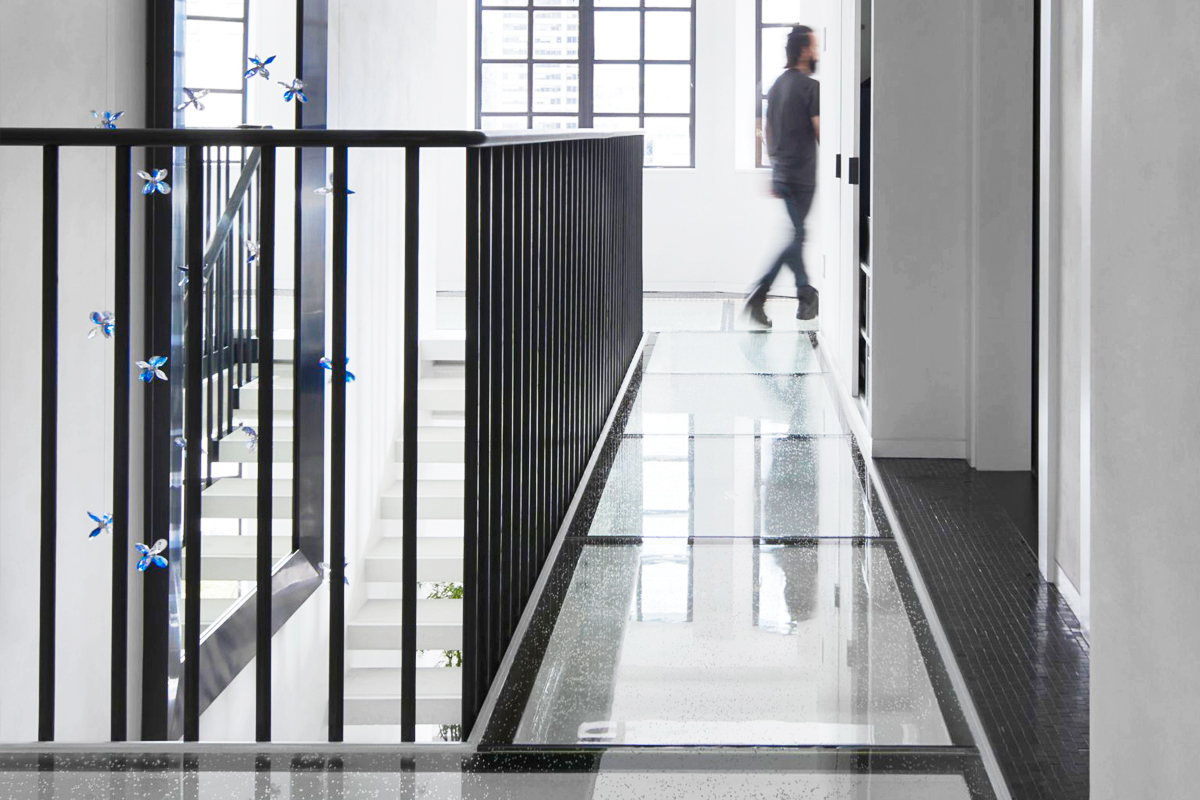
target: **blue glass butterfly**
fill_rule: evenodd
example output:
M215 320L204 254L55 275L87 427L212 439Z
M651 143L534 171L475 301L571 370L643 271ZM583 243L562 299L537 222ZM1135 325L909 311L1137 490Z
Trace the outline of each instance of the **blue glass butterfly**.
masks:
M171 186L165 182L168 175L168 169L156 169L153 174L138 170L137 175L148 183L143 187L143 195L151 195L157 192L165 195L171 193Z
M199 101L210 93L210 89L197 89L195 90L184 87L182 91L185 96L185 101L175 106L176 111L182 111L192 105L198 111L204 111L205 105Z
M111 533L111 528L113 520L113 515L109 514L98 516L88 511L87 515L96 523L97 527L92 530L89 535L89 539L98 537L103 532L107 532Z
M161 367L168 362L168 357L164 356L153 356L147 361L139 361L135 364L142 370L138 377L139 379L148 384L153 382L156 378L164 381L168 381L168 377Z
M185 287L188 285L190 274L189 267L186 265L175 267L181 274L180 280L178 282L178 286ZM208 285L209 277L206 273L203 278L203 285Z
M166 550L167 544L166 539L159 539L152 546L148 546L142 543L137 543L133 546L142 556L137 563L137 568L139 572L144 572L151 566L162 568L166 568L168 565L167 559L160 554Z
M115 318L112 312L108 311L100 312L93 311L90 315L90 319L94 326L89 332L87 338L92 340L96 335L101 335L107 339L112 337L115 331Z
M332 185L333 183L333 175L331 172L328 178L328 183L324 186L315 190L313 192L321 196L332 194L334 190ZM347 195L355 194L354 191L347 188Z
M247 262L251 264L255 263L260 256L261 246L258 241L251 239L246 239L245 244L247 251Z
M318 567L322 572L323 578L327 578L331 573L331 567L329 563L323 561L318 563ZM350 584L348 578L345 574L345 568L348 567L348 562L344 560L343 565L344 569L343 578L345 586Z
M260 76L265 79L270 79L270 74L267 66L275 60L276 56L273 55L263 60L256 55L247 59L252 65L244 74L244 79L250 79L256 76Z
M117 127L116 121L126 112L122 111L115 112L107 111L99 112L93 109L91 113L94 118L98 120L97 127L116 131Z
M246 435L248 440L247 447L248 450L253 451L257 450L259 435L256 428L242 424L242 430Z
M322 356L319 362L322 368L327 370L332 374L330 379L332 383L333 366L327 357ZM345 382L348 383L355 381L356 379L355 375L347 369L345 373ZM344 361L348 366L349 358L347 357Z
M284 97L285 102L289 102L295 99L302 104L307 102L308 99L304 91L306 84L296 77L290 84L278 80L277 83L285 88Z

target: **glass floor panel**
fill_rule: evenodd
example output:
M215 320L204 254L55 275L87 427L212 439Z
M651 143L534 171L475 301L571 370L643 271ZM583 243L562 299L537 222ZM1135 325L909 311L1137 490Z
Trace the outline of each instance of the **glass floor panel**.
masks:
M808 333L774 334L758 332L694 332L672 331L658 334L648 357L647 368L648 373L789 374L822 372L812 339Z
M626 434L790 434L823 435L847 433L826 374L793 375L676 375L648 374L643 377L624 428Z
M14 800L113 798L131 800L251 798L255 800L360 800L364 798L423 798L430 800L618 800L653 797L657 800L777 800L781 798L819 798L823 800L994 800L978 756L872 752L851 754L797 750L762 752L611 749L567 754L529 748L487 753L463 747L460 753L430 751L243 754L194 754L185 766L178 753L151 754L146 757L95 753L53 757L53 765L35 755L0 767L0 796Z
M871 537L880 535L864 485L861 461L857 461L850 436L789 437L675 435L622 436L589 529L576 531L591 536L689 537Z
M601 544L597 540L573 539L573 573L513 742L526 744L693 745L952 745L952 737L939 705L955 701L942 680L936 693L925 662L935 657L923 624L918 633L909 617L922 618L898 587L894 566L901 565L892 543L832 539L769 545L748 539L646 539L640 544Z

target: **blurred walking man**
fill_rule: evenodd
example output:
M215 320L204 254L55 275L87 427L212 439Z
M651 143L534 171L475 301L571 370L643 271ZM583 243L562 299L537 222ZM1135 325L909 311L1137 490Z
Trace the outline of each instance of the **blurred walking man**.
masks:
M817 146L820 132L819 120L820 84L811 76L818 62L816 36L808 26L796 26L789 34L786 44L787 68L769 90L764 131L773 172L773 191L785 204L794 229L794 236L756 285L746 301L745 310L754 321L765 328L772 325L764 310L764 304L771 288L782 267L786 264L794 273L799 304L796 318L803 320L813 320L818 314L818 292L810 285L803 261L803 247L805 235L805 219L811 206L816 185Z

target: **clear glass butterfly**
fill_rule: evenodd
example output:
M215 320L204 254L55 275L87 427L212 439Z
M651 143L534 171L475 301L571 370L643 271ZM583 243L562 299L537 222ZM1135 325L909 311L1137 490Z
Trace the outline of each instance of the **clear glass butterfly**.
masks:
M175 267L182 274L177 285L181 287L185 287L188 285L190 274L189 267L186 265ZM209 281L209 276L206 274L203 279L203 285L207 285Z
M328 179L328 183L324 186L315 190L313 192L321 196L332 194L334 190L332 185L334 180L332 172L330 173ZM347 194L350 195L356 193L348 188L347 189Z
M87 514L97 525L89 534L89 539L94 538L105 532L111 533L111 528L113 520L113 514L108 514L99 516L89 511Z
M138 170L137 175L147 182L143 189L143 195L151 195L157 192L165 195L171 193L171 187L165 181L168 176L168 169L156 169L153 174Z
M260 76L265 79L270 79L270 74L267 66L275 60L276 56L273 55L264 60L256 55L247 59L252 65L244 74L244 79L250 79L256 76Z
M173 441L175 446L186 453L187 447L186 439L182 436L176 436ZM201 448L201 453L205 453L207 452L203 446Z
M112 130L117 130L117 121L125 112L123 111L113 112L105 110L101 112L92 109L91 113L94 118L98 120L96 127Z
M184 87L182 91L185 97L184 101L176 106L176 111L182 111L192 105L198 111L204 111L205 105L199 101L210 93L210 89L197 89L195 90Z
M284 95L283 95L285 102L289 102L295 99L300 103L306 103L308 99L304 91L306 84L296 77L290 84L282 81L277 81L277 83L285 88Z
M329 371L331 373L330 382L332 382L333 365L328 358L323 356L319 362L322 368ZM345 372L345 381L347 384L356 380L356 376L347 369ZM348 356L344 361L348 365L349 360Z
M331 573L331 567L329 563L323 561L318 563L318 568L321 572L323 581L329 578ZM345 573L345 568L348 567L348 562L344 560L343 565L344 569L343 578L345 585L349 585L349 580Z
M139 572L144 572L151 566L162 568L166 568L168 565L167 559L160 554L165 551L167 547L167 543L165 539L158 539L152 546L148 546L142 543L137 543L133 546L142 556L137 563L137 568Z
M89 340L101 335L107 339L112 337L115 331L115 318L112 312L108 311L99 312L93 311L90 315L90 319L94 326L89 332L87 337Z
M258 241L251 239L245 239L245 245L248 253L247 262L253 264L259 258L261 250L261 246Z
M167 363L169 357L163 356L153 356L146 361L139 361L135 364L142 370L138 377L139 379L148 384L153 382L156 378L167 382L168 377L161 367Z

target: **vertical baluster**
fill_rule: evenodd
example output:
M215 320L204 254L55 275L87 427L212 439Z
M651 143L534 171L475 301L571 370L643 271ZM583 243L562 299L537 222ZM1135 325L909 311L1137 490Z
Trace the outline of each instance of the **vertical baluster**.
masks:
M258 296L260 333L259 342L259 398L257 455L258 464L256 599L256 741L271 741L271 665L272 603L271 574L273 559L273 411L274 354L273 335L275 184L276 152L274 147L264 146L259 171L261 185L260 254L257 260L262 290Z
M402 640L401 737L403 741L415 741L417 594L417 431L419 352L418 304L419 292L419 223L420 149L410 146L406 149L405 180L404 347L403 419L402 554Z
M129 537L130 395L131 262L130 190L131 178L131 151L129 147L117 147L115 153L114 190L114 270L115 276L114 309L115 320L113 381L112 588L112 632L110 710L110 735L113 742L126 740L127 700L127 677Z
M334 147L333 172L332 355L332 387L330 477L330 636L329 669L329 741L339 743L343 738L344 710L344 624L345 610L344 601L346 434L346 384L345 379L347 343L347 147Z
M204 294L202 290L203 265L204 153L202 146L191 145L187 147L186 178L186 258L191 270L187 296L184 351L186 370L184 420L184 436L189 445L185 453L183 494L184 498L185 601L184 616L184 677L183 708L185 741L199 741L200 663L201 502L201 448L197 445L202 441L203 427L204 397L200 390L204 375Z
M41 513L39 612L39 702L38 741L53 741L55 726L56 545L57 507L58 325L58 239L59 151L57 145L43 147L42 292L42 336L41 483L40 489Z
M477 641L478 621L477 605L480 597L478 562L479 480L479 394L481 361L479 351L479 280L482 214L488 213L480 178L481 149L475 148L467 150L466 219L467 224L465 269L466 295L465 345L464 349L465 371L464 496L464 571L461 726L463 741L469 734L477 711L476 698L479 647Z

